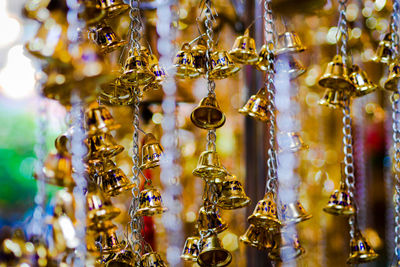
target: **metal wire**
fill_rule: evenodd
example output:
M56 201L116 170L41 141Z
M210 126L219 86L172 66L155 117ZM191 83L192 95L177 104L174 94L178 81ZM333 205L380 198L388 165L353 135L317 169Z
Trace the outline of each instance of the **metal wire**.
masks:
M339 0L339 30L341 34L340 37L341 46L340 47L340 53L342 57L342 61L345 66L349 66L350 62L348 62L348 26L346 16L346 9L347 1L349 0Z
M394 196L395 229L394 227L395 234L394 240L395 242L395 254L398 260L400 257L400 181L399 177L400 167L400 92L398 91L391 94L392 108L392 112L393 148L393 157L394 179L394 190L395 188Z
M131 21L129 29L129 38L128 47L131 48L135 48L139 53L141 45L140 43L141 37L141 31L143 28L143 24L140 9L140 0L130 0L130 6L131 8L129 14Z
M400 4L398 0L393 0L393 9L391 15L391 26L390 24L391 35L392 43L391 41L392 49L392 58L394 61L397 57L399 53L399 33L398 33L400 22L399 14L400 10Z

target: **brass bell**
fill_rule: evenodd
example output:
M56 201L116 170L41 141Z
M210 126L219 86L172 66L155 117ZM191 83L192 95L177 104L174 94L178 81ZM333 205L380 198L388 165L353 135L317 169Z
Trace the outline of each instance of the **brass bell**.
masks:
M271 251L268 256L271 260L278 261L289 261L294 259L300 256L305 253L304 247L303 249L300 244L297 236L290 236L284 232L281 233L279 232L274 235L274 245Z
M389 33L384 36L384 39L379 42L378 47L376 51L376 55L374 56L372 60L376 62L387 64L390 64L392 60L393 53L392 48L392 42L391 33Z
M122 250L115 254L115 255L112 259L107 262L106 266L109 267L133 267L137 266L137 263L140 262L140 258L127 247L126 248Z
M224 209L235 209L244 207L250 204L251 200L246 194L241 183L233 175L222 182L221 189L218 195L218 199L217 206L218 206Z
M199 254L197 259L197 263L201 266L210 266L221 267L229 265L232 259L232 256L230 252L223 248L221 243L216 234L212 233L207 237L203 241L201 245L201 250Z
M296 32L286 32L278 36L278 42L276 51L276 55L280 55L286 53L297 53L302 52L305 50L305 46L303 46L299 37Z
M89 159L106 158L112 157L122 152L124 148L124 147L118 144L117 143L111 134L107 133L101 133L103 134L94 135L86 139L85 141L88 147L88 155Z
M196 236L191 236L186 239L182 253L180 257L184 260L187 261L197 261L197 259L199 252L199 245L200 237Z
M283 204L282 207L282 219L283 223L287 225L289 224L302 222L307 220L311 218L312 216L313 215L307 213L303 206L299 201L295 201L288 204Z
M85 113L85 126L87 130L88 135L94 135L100 133L107 133L120 127L120 125L115 122L111 114L108 109L104 106L100 106L96 103L93 103Z
M327 88L322 98L320 99L319 104L325 106L335 109L339 108L343 108L344 106L345 97L343 91L339 90L340 91Z
M117 168L115 164L112 160L107 160L105 164L105 169L101 179L101 187L102 189L105 193L106 194L110 196L115 196L125 191L132 189L134 186L130 181L129 179L120 168Z
M163 207L161 195L158 189L157 189L153 187L149 187L141 191L139 197L139 207L135 214L138 216L151 216L159 214L161 214L167 210L167 208Z
M112 228L108 230L100 235L101 237L102 253L104 254L108 254L115 253L120 251L124 248L124 244L119 242L117 236L115 232L115 228Z
M271 192L267 192L262 200L258 202L253 213L248 218L248 222L256 226L265 227L268 229L275 229L280 228L282 222L278 219L277 210L277 206L274 198L274 194Z
M75 249L79 245L80 241L77 236L76 233L73 222L67 215L64 214L59 216L55 216L51 221L52 229L53 233L54 245L56 251L61 252L65 251L67 249Z
M231 76L239 71L240 69L232 60L227 52L223 50L218 50L220 51L216 51L211 54L211 70L209 74L210 79L223 79Z
M71 156L65 153L50 153L47 157L44 163L43 171L44 177L46 183L58 186L64 187L71 188L75 186L74 180L72 176L72 167ZM33 176L38 180L39 176L36 172Z
M233 61L237 63L244 64L252 65L257 63L258 59L258 55L256 49L255 40L249 36L249 29L246 29L246 30L243 36L241 36L237 37L235 41L231 51L229 51L229 53Z
M149 252L143 255L142 254L141 262L141 266L144 267L167 267L167 264L164 262L159 254L155 252Z
M204 179L212 181L218 183L223 181L225 176L227 175L227 172L220 162L219 157L216 151L214 151L208 150L201 153L198 162L196 169L193 170L193 175L201 177Z
M194 62L193 54L192 54L190 45L187 43L185 43L177 54L174 60L174 65L176 68L176 76L180 78L196 78L201 75L200 74L195 65Z
M130 87L128 87L122 84L119 78L116 79L110 83L108 83L101 85L101 88L100 92L99 97L102 103L104 103L114 105L130 105L132 104L134 100L133 93Z
M341 90L345 91L350 94L353 94L355 90L355 87L349 78L349 71L348 67L344 65L342 60L342 56L338 55L335 55L332 61L328 63L326 70L319 80L319 85L322 87L328 88L336 90Z
M325 208L323 208L324 211L331 214L336 215L351 215L355 214L356 211L351 198L349 194L344 181L345 177L343 167L342 165L342 180L340 184L340 188L339 190L335 190L331 195L328 203Z
M120 39L115 33L111 27L107 26L100 26L91 30L90 31L90 36L92 40L93 41L98 45L101 53L110 53L119 48L127 44L127 41L121 40Z
M279 132L277 136L277 138L279 146L279 151L280 153L287 152L297 152L301 150L308 149L308 145L306 145L298 132Z
M268 101L266 88L263 87L258 91L256 95L252 95L245 105L240 109L239 110L240 113L244 114L256 119L263 121L267 121L269 118L268 113L268 109L269 101Z
M387 79L384 85L384 87L386 90L393 91L397 92L399 87L400 75L400 65L398 61L394 61L396 62L392 62L389 67L389 74Z
M121 212L119 209L112 206L110 201L106 199L106 198L103 194L99 189L97 185L91 183L88 187L88 192L86 197L87 201L87 215L89 220L96 221L101 221L110 220L118 216Z
M287 54L289 55L284 55L278 58L276 62L276 67L277 71L282 71L283 73L287 73L290 79L295 79L297 78L306 72L306 68L302 65L300 61L296 59L293 55Z
M226 118L224 114L219 107L217 100L215 95L210 94L201 100L199 106L194 109L191 114L191 120L195 126L204 129L210 130L218 128L224 125Z
M369 243L361 233L359 229L358 228L355 232L354 236L355 237L350 240L350 255L345 263L350 264L360 264L373 261L377 259L379 255L375 252L373 248L369 245Z
M273 44L271 43L267 43L269 44L264 44L259 52L258 61L255 66L256 66L257 69L261 71L267 71L268 67L268 65L271 69L275 69L274 68L273 64L270 64L270 58L274 63L275 59L275 55L272 53L268 53L268 46L270 46L270 50L273 51Z
M223 221L220 215L218 207L214 209L210 206L202 206L199 210L197 223L199 231L203 231L212 230L217 233L219 233L227 229L228 225Z
M120 78L121 84L128 86L138 86L145 85L155 80L155 76L153 72L149 68L148 62L145 56L140 54L136 51L130 51L130 55L128 57L125 62L124 68L124 72Z
M117 227L110 221L95 221L87 220L87 223L88 231L97 232L106 232L110 230L114 229Z
M360 69L358 65L353 65L352 67L352 71L349 77L352 82L355 86L355 95L358 96L363 96L368 94L376 90L378 86L374 84L367 76L366 72Z
M249 246L254 247L261 250L261 249L265 249L270 250L274 245L273 241L274 243L272 232L267 230L262 227L258 227L254 225L250 224L246 231L244 235L240 236L240 241Z
M97 4L96 7L99 9L106 11L107 15L108 18L112 18L121 14L127 11L130 7L121 0L96 0Z
M200 74L205 74L206 72L206 53L207 47L204 39L199 39L198 43L192 48L192 54L194 62L194 66Z
M164 69L159 64L158 59L154 56L156 55L151 54L150 56L149 54L149 61L150 69L153 73L155 76L155 80L153 81L157 83L161 83L165 80L166 76L166 73Z
M160 162L160 158L163 152L163 149L158 141L154 136L153 134L149 133L148 132L145 136L144 140L144 144L142 148L142 165L139 167L142 169L146 169L153 168L159 166Z

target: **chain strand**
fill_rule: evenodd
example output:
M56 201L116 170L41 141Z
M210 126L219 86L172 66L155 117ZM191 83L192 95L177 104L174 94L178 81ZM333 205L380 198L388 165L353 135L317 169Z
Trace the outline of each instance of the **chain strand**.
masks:
M391 96L392 106L392 124L393 136L392 134L393 142L393 154L394 184L395 193L394 198L395 204L394 208L395 218L395 229L394 227L395 235L394 239L395 243L395 254L398 260L400 259L400 182L399 178L400 166L400 92L394 92Z
M143 24L141 15L140 10L140 0L130 0L130 6L131 8L129 14L131 20L129 30L129 38L128 47L131 48L135 48L137 52L139 52L141 47L140 43L141 37L141 31L143 28Z
M393 9L391 15L391 26L390 24L391 35L392 43L391 41L392 49L392 58L394 61L397 57L399 53L399 33L398 33L400 22L399 14L400 10L400 5L398 0L393 0Z
M339 0L339 23L340 39L341 43L340 52L342 57L343 63L345 66L349 66L350 62L348 62L348 52L347 54L348 46L348 26L346 16L346 9L347 1L349 0Z

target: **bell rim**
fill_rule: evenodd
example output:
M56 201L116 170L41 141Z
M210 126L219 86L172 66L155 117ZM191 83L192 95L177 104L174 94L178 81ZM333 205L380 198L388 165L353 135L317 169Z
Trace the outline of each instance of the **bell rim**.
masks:
M389 65L393 62L391 58L389 56L387 59L383 57L379 57L375 55L372 59L373 62L380 63L384 64Z
M264 122L269 120L269 116L266 117L261 115L260 113L255 112L247 110L244 110L242 107L240 110L239 108L239 113L244 114L242 115L246 115L250 117L261 121Z
M234 62L236 63L243 64L253 65L257 63L259 58L257 51L252 52L248 52L238 48L236 48L228 52ZM250 57L245 59L239 57L244 55Z
M150 169L155 168L159 166L160 166L160 159L156 160L155 160L148 162L144 163L140 165L140 169L144 170L145 169Z
M246 235L243 235L239 237L239 241L243 242L246 245L256 248L260 250L267 250L272 248L272 246L270 247L263 245L262 246L262 242L256 241L257 243L254 242L249 239Z
M330 89L337 91L343 91L352 92L355 90L355 86L348 77L347 74L345 77L341 76L331 75L324 75L319 79L318 84L322 87ZM336 84L339 81L346 85L346 87L340 88L335 88L329 85L332 83L333 80Z
M300 46L296 46L284 47L276 49L275 54L277 56L289 53L300 53L305 51L306 49L306 47L302 45Z
M289 75L290 79L293 80L301 76L306 73L306 68L302 66L302 67L299 68L299 69L292 71L287 72L289 73Z
M248 196L244 197L230 198L230 200L235 199L239 201L237 202L233 202L235 203L229 202L229 198L219 198L217 204L217 206L223 209L228 210L237 209L242 208L249 205L251 202L251 200Z
M220 233L226 230L227 230L228 226L228 224L226 222L222 221L222 222L219 226L212 228L211 229L216 233ZM203 227L200 225L198 226L199 230L201 230L205 231L209 229L208 226Z
M112 18L121 14L125 12L130 8L129 5L122 3L119 4L110 6L106 8L101 8L101 7L98 9L106 11L106 17L108 18Z
M350 216L355 214L355 211L353 207L347 208L345 206L341 205L328 205L322 209L325 211L325 212L333 215ZM339 208L342 207L344 208Z
M371 85L360 87L356 87L356 93L355 95L360 97L371 93L377 90L378 88L378 86L374 84L369 84Z
M220 68L214 69L210 71L210 78L213 79L219 80L228 78L234 75L241 70L241 67L240 67L235 64L233 65L236 65L232 67L232 69L227 72L228 73L222 74L220 72Z
M282 223L279 219L264 215L258 216L254 213L247 218L248 222L256 226L263 227L265 226L274 229L282 226Z
M167 211L168 209L165 207L153 207L149 208L147 207L143 207L145 208L140 208L136 211L135 215L140 216L146 216L151 217L149 216L159 215Z
M94 209L87 212L88 216L89 219L95 221L110 220L118 216L121 212L118 208L110 206L103 206L102 208L98 209Z
M144 78L138 80L136 76L136 78L130 77L134 71L124 71L124 72L120 77L121 84L123 84L127 86L142 86L152 82L155 78L154 74L148 70L148 72L144 73L143 72Z
M280 247L277 248L279 248L279 252L277 252L274 250L268 253L268 257L273 260L282 262L283 260L280 255ZM297 258L305 253L305 249L304 248L300 246L298 249L295 249L295 253L288 258L289 261Z
M109 44L105 45L101 45L100 48L100 52L104 54L107 54L112 52L120 48L128 43L129 42L125 40L121 40L119 41L113 42Z
M312 214L306 214L298 217L292 218L291 218L284 220L283 223L284 225L288 225L295 224L306 221L312 218L313 217Z
M197 256L189 255L182 255L184 254L180 255L180 258L186 261L191 261L196 262L197 260Z
M319 105L334 109L343 108L344 106L344 104L342 103L333 104L329 102L324 99L320 99L320 101L318 103Z
M223 267L226 266L230 264L232 260L232 256L230 252L222 247L218 249L221 251L222 251L227 254L227 258L222 262L211 266L219 267ZM201 266L210 266L206 264L205 264L203 260L202 260L200 256L205 253L210 251L206 251L204 252L200 252L197 258L197 263Z
M358 252L354 256L350 256L346 261L347 264L351 264L364 263L370 262L376 260L379 256L379 254L374 251L371 251L371 252L364 254L362 254ZM364 256L366 257L363 257Z
M207 180L213 180L219 178L223 178L228 174L226 170L225 169L221 167L207 166L201 166L203 167L198 167L192 171L192 174L199 177L203 178ZM205 171L206 172L214 171L215 169L215 173L218 173L218 175L205 175ZM220 179L223 180L225 179Z
M209 108L220 111L221 112L223 116L222 117L218 122L212 124L204 123L200 123L200 121L194 118L194 112L197 108L194 110L192 112L190 116L192 123L197 127L202 129L211 130L216 129L221 127L225 124L226 120L226 116L225 115L221 110L211 107L209 107Z
M121 185L109 190L105 191L105 194L112 197L116 196L128 190L133 188L135 184L129 183L125 185Z

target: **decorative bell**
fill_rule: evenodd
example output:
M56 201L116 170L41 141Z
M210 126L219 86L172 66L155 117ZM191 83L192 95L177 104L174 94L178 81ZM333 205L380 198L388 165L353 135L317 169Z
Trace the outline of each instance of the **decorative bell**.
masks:
M210 130L218 128L224 125L226 118L224 114L219 107L217 100L215 95L210 94L201 100L199 106L194 109L191 114L191 120L195 126L204 129Z
M350 196L343 181L341 181L340 188L339 190L335 190L331 195L328 203L325 208L323 208L324 211L331 214L336 215L352 215L356 213L355 208L353 204L353 201Z
M355 87L349 78L349 71L348 67L344 65L342 60L342 56L338 55L335 55L332 61L328 63L326 70L319 80L319 85L323 87L332 89L337 90L341 90L345 91L350 94L354 94Z
M120 78L122 84L129 86L138 86L145 85L155 80L155 76L153 72L149 68L147 59L141 54L136 51L131 52L125 62L124 68L124 72Z
M150 252L143 255L142 254L141 262L141 266L144 267L167 267L167 264L164 262L159 254L155 252Z
M247 115L251 117L262 121L266 121L269 119L268 112L268 101L266 88L263 87L258 91L256 95L252 95L245 105L240 109L239 110L240 113Z
M112 229L114 229L117 227L110 221L98 221L100 222L92 221L88 220L87 225L88 227L88 231L97 232L106 232Z
M186 239L184 247L182 253L180 257L184 260L189 261L197 261L197 259L199 252L199 245L200 237L196 236L191 236Z
M223 181L225 176L227 175L227 172L220 162L219 157L216 151L215 151L210 150L202 152L202 153L199 158L197 166L195 170L192 171L193 175L201 177L204 179L212 181L218 183Z
M282 205L282 219L283 223L287 225L288 224L297 223L308 220L312 217L312 215L307 213L303 206L299 201L296 201L291 203Z
M194 65L197 70L200 74L205 74L206 70L206 53L207 47L205 43L204 39L199 39L198 43L194 46L192 50L192 54L194 62Z
M174 65L176 68L176 76L180 78L197 78L199 75L200 77L200 73L197 69L194 63L194 58L191 49L190 45L187 43L185 43L177 54L174 61Z
M291 79L295 79L305 73L306 69L301 63L300 61L296 59L293 55L287 54L289 55L280 56L276 62L276 69L288 74L290 78Z
M373 250L366 239L364 238L359 229L357 229L355 233L353 238L350 240L350 255L345 263L350 264L360 264L373 261L378 258L379 255Z
M127 44L127 41L121 40L120 39L115 33L111 27L107 26L100 26L96 28L95 28L90 31L90 36L92 40L93 41L98 45L101 53L110 53L119 48Z
M133 93L130 87L127 87L122 84L119 78L116 79L110 83L104 84L101 86L100 95L99 93L100 100L104 103L115 105L129 105L133 103L134 97L133 98Z
M151 54L150 56L149 54L149 61L150 69L153 73L155 76L155 81L153 82L160 83L164 81L166 77L166 73L164 69L159 64L158 59L154 56L156 55Z
M110 228L110 229L101 234L101 237L102 253L105 254L115 253L120 251L124 248L124 244L119 242L117 236L115 232L115 228Z
M254 225L250 224L250 225L247 229L244 235L240 236L239 240L249 246L251 246L261 250L261 249L265 249L270 250L274 245L273 241L274 243L273 237L270 231L267 230L262 227L258 227Z
M297 152L301 150L308 149L308 145L306 145L298 132L279 132L277 136L277 138L279 146L279 151L280 153L287 152Z
M55 196L55 204L53 210L54 216L57 217L64 215L66 215L74 221L75 219L75 204L74 197L72 192L72 188L67 189L65 188L58 191L57 192Z
M267 192L262 200L258 202L252 215L248 216L248 222L256 226L265 227L269 229L275 229L279 228L282 224L278 218L277 213L277 206L274 198L274 194L271 192Z
M276 51L276 55L280 55L286 53L296 53L303 52L306 48L302 44L300 39L297 34L298 33L292 32L286 32L278 36L278 43Z
M291 237L287 234L283 232L282 233L278 233L274 235L274 246L268 256L271 260L278 261L289 261L294 259L300 256L305 253L305 252L304 248L302 248L296 235L292 237Z
M352 67L352 71L349 77L351 81L355 86L355 95L358 96L363 96L368 94L376 90L377 86L368 78L366 72L360 69L358 65L353 65Z
M140 260L136 254L131 251L127 246L125 249L120 251L109 261L108 262L106 266L109 267L135 267Z
M106 194L110 196L115 196L125 191L132 189L134 186L126 176L123 171L119 168L116 167L115 163L111 160L107 160L105 164L105 169L101 179L101 187L102 189L105 193Z
M43 171L44 177L46 183L58 186L64 187L71 188L75 186L74 180L72 176L72 167L71 156L65 153L50 153L47 157L44 163ZM34 176L37 179L39 179L39 174L35 173Z
M107 12L107 16L108 18L112 18L121 14L125 12L129 9L129 5L126 4L122 1L124 0L97 0L97 5L95 6L99 9L104 10Z
M224 181L222 183L221 189L218 195L219 195L217 205L218 206L224 209L235 209L244 207L250 204L251 200L246 194L241 183L233 176L228 178Z
M150 188L145 189L140 192L139 199L139 208L136 213L137 216L151 216L159 214L161 214L167 210L167 208L163 207L161 195L158 189L157 189L153 187L148 187Z
M268 53L268 46L270 46L270 50L273 51L273 44L271 43L267 43L269 44L264 44L259 52L258 61L256 64L256 68L261 71L267 71L269 65L271 69L273 69L273 65L270 64L270 60L275 61L275 57L273 53Z
M139 167L142 169L146 169L153 168L159 166L160 158L163 152L163 149L158 141L153 134L149 133L148 132L145 136L144 140L144 144L142 148L142 165Z
M211 58L211 70L209 74L210 78L213 79L223 79L231 76L240 70L240 66L239 68L232 60L227 52L223 50L219 50L212 53Z
M256 64L258 60L258 55L256 49L255 40L249 36L249 29L246 29L246 30L243 36L241 36L237 37L235 41L231 51L229 51L229 53L234 62L242 64L246 64L251 65Z
M86 197L87 201L87 211L88 219L94 221L101 221L110 220L114 218L119 215L121 211L117 208L113 207L103 194L99 189L96 184L89 184L88 188L88 192Z
M385 35L383 40L380 41L377 49L375 57L372 60L376 62L387 64L390 64L392 60L393 53L392 48L392 42L391 33L389 33Z
M74 225L72 221L68 216L64 214L65 215L56 216L53 218L51 223L52 225L54 244L56 251L61 252L65 251L65 249L73 249L77 247L80 243L75 231Z
M231 253L223 248L221 243L217 235L213 233L206 237L204 241L201 245L201 250L199 254L197 259L197 263L201 266L210 266L221 267L229 265L232 259Z
M199 210L198 219L197 221L198 225L198 229L201 231L213 230L214 232L219 233L227 229L228 225L223 221L220 215L218 207L214 209L210 206L206 206L206 207L202 206Z
M96 103L93 103L85 113L85 125L89 136L90 135L95 135L99 133L108 133L108 132L119 128L121 126L118 124L116 124L111 114L108 109L104 106L100 106Z
M384 86L385 89L391 91L397 91L398 89L400 78L400 63L397 61L393 62L392 62L389 67L389 74Z
M327 88L322 98L319 102L320 105L326 106L330 108L336 109L337 108L343 108L344 106L345 97L343 91L339 90L340 91Z
M111 134L105 133L104 133L92 136L85 140L87 144L88 148L88 153L89 159L106 158L112 157L122 152L124 148L124 147L118 144L117 143Z

